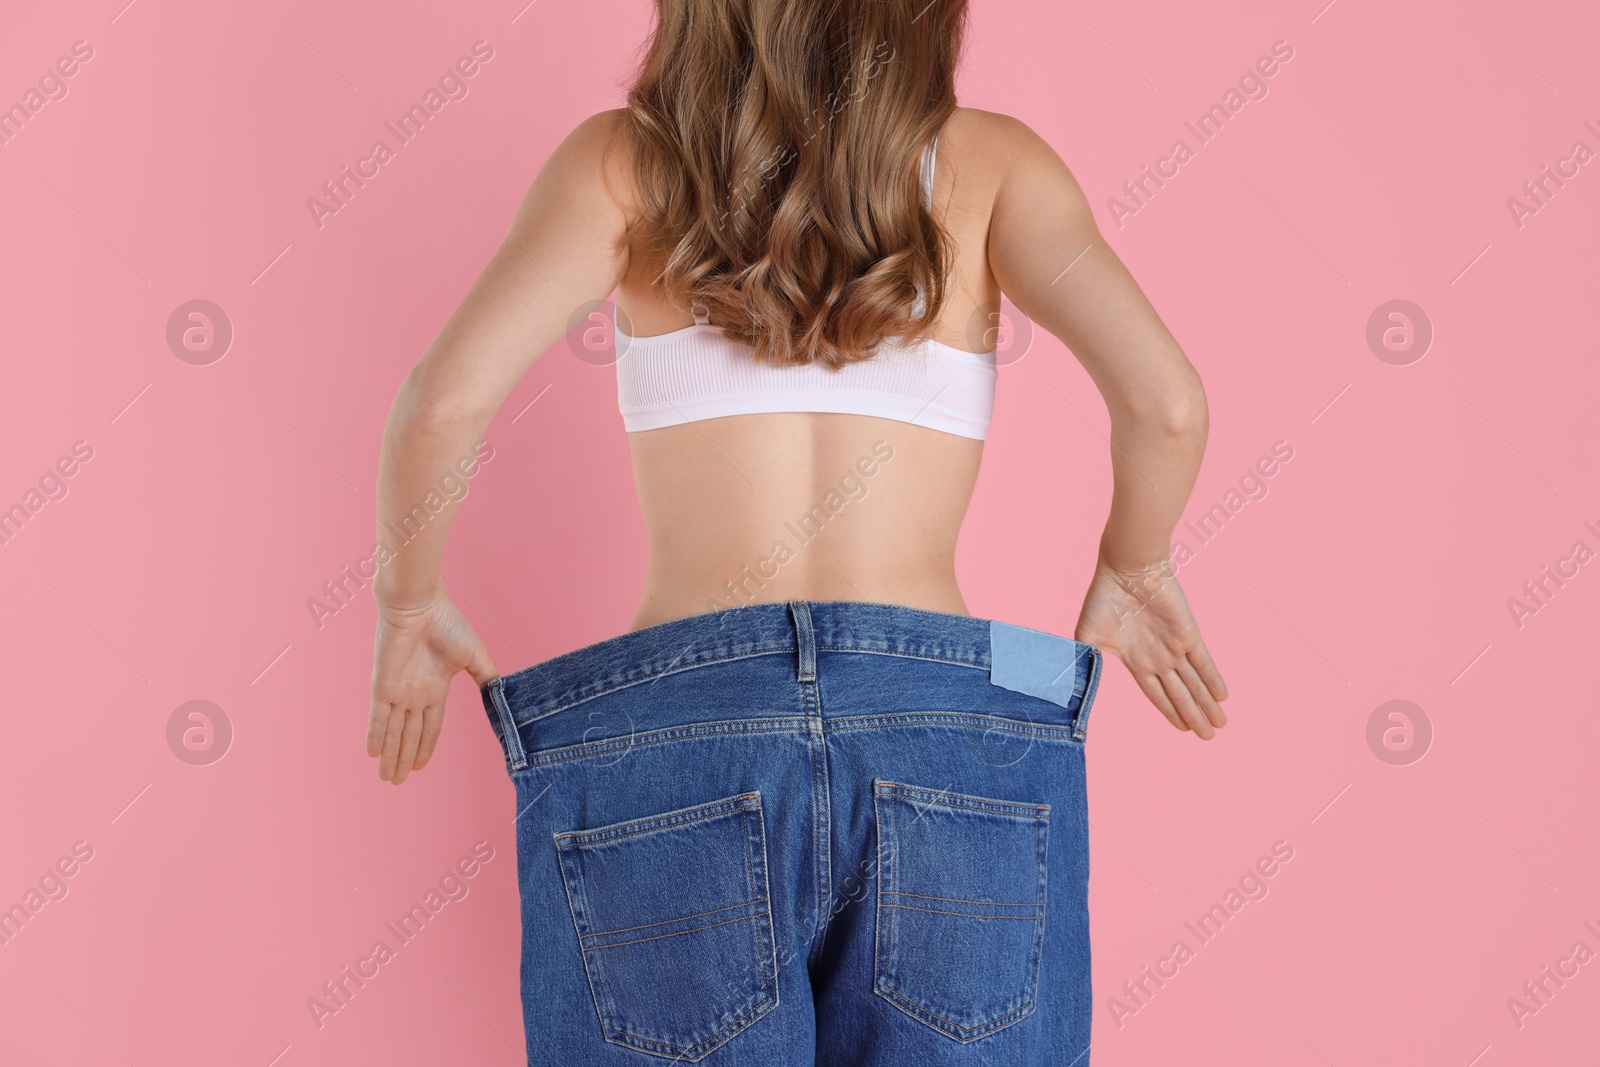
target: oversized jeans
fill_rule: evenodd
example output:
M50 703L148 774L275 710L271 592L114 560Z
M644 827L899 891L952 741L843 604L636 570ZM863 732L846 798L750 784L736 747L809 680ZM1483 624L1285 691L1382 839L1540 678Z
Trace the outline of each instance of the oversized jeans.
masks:
M529 1064L554 1067L644 1067L665 1060L724 1067L943 1067L947 1065L1087 1067L1091 1014L1084 733L1103 662L1098 647L997 621L868 603L797 601L746 606L657 624L538 663L482 686L482 698L515 786L522 939L522 997Z

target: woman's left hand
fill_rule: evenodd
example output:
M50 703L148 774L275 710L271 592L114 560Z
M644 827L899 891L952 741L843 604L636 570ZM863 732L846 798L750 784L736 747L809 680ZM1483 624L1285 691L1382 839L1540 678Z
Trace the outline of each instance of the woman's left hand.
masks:
M1101 560L1091 582L1075 632L1076 639L1117 655L1151 703L1179 730L1190 730L1201 739L1211 740L1228 721L1220 704L1228 695L1226 684L1207 650L1185 596L1167 560L1132 570L1120 570Z
M486 648L454 603L441 592L428 604L407 609L379 606L366 755L377 758L379 777L398 785L413 771L423 768L431 757L440 732L449 685L457 671L466 670L480 687L498 677Z

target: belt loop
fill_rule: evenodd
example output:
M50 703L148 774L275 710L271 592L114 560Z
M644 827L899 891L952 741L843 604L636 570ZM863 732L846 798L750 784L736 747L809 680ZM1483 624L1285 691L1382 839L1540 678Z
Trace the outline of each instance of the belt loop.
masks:
M1077 655L1088 658L1087 667L1084 671L1085 679L1083 690L1074 719L1074 738L1081 742L1085 740L1087 723L1092 707L1100 677L1103 661L1103 654L1097 646L1080 643Z
M801 682L814 682L816 675L816 654L814 633L808 603L802 600L789 601L790 611L794 622L797 647L797 680Z
M509 765L510 771L519 771L526 768L528 762L519 731L504 694L504 681L502 676L489 683L489 694L498 716Z

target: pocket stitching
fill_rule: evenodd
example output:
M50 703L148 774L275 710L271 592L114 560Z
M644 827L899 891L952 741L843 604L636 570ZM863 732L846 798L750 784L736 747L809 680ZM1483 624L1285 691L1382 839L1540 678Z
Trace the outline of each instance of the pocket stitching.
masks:
M913 800L921 800L927 804L962 810L973 810L985 813L1031 820L1042 818L1047 820L1051 809L1047 804L999 800L911 785L878 778L875 782L875 793L880 796L900 795Z
M762 873L760 888L765 906L761 915L756 917L755 942L758 957L765 972L760 977L766 1005L757 1013L757 1017L778 1004L780 995L776 951L776 935L772 928L770 874L766 849L766 836L759 792L755 791L754 806L746 806L747 821L754 818L762 853ZM746 854L749 885L756 888L756 880L753 869L754 839L757 835L747 825L746 838ZM766 953L760 952L765 945Z
M657 922L613 929L605 931L595 931L585 936L592 939L614 934L622 933L689 920L723 912L767 903L767 898L763 897L753 900L676 918ZM759 914L766 914L762 912L741 918L749 918ZM695 931L681 931L685 933ZM598 946L602 948L611 946ZM695 928L703 929L708 927Z
M615 1027L603 1038L608 1042L652 1054L684 1059L693 1062L703 1057L728 1040L739 1031L746 1028L778 1004L775 997L764 1004L757 1005L731 1020L719 1031L693 1046L677 1046L662 1042Z
M998 915L978 916L963 912L923 908L911 905L888 903L888 907L934 914L941 914L967 918L974 918L982 920L1001 919L1010 919L1030 921L1038 921L1044 918L1041 904L1015 904L995 903L994 906L1003 907L1028 907L1041 909L1038 915ZM973 902L977 903L991 903L989 902Z
M775 939L771 932L770 886L764 865L762 883L758 888L753 868L751 818L756 819L765 851L764 824L759 790L670 812L625 821L584 831L571 831L555 834L559 866L567 876L562 879L579 951L605 1041L651 1054L697 1061L747 1027L779 1004L779 994L775 961ZM580 911L588 922L587 884L578 865L577 849L600 842L609 842L644 833L685 827L729 815L743 815L748 885L765 895L732 908L766 903L764 909L728 922L754 921L752 938L756 958L773 966L760 968L758 992L760 1000L693 1046L676 1045L634 1033L615 1023L616 1009L598 956L592 957L593 977L589 977L590 954L608 946L585 946L579 923ZM573 881L578 882L578 901L573 896Z
M1025 1005L1003 1015L983 1022L979 1027L967 1027L945 1018L912 1001L886 983L883 973L885 957L893 957L895 921L891 918L886 924L883 909L906 907L885 902L882 873L887 868L892 886L898 886L898 866L884 863L885 841L881 831L878 839L880 883L875 908L876 928L887 931L883 950L874 952L874 991L901 1010L948 1037L964 1044L986 1037L1027 1017L1037 1009L1037 985L1047 910L1047 839L1050 805L1003 801L877 779L874 783L875 809L878 801L898 798L915 803L917 793L927 798L951 798L976 804L954 804L931 799L926 802L950 809L1026 820L1035 823L1040 900L1038 916L1028 916L1037 923L1032 945ZM888 804L890 836L898 842L898 816L895 804ZM900 895L898 888L889 890L890 895ZM1014 810L998 810L986 805Z
M559 832L553 835L558 848L568 848L692 824L740 811L760 810L760 795L758 790L673 811L631 819L590 829Z
M596 951L617 947L623 947L655 940L668 939L739 922L763 918L770 914L766 911L759 911L733 919L721 921L703 926L670 934L654 935L629 941L583 947L583 952ZM733 906L736 907L745 907L749 904ZM674 922L683 920L668 920L665 922ZM590 937L601 936L592 933Z
M969 1028L937 1015L907 999L892 989L879 992L902 1010L922 1020L933 1020L947 1025L949 1029L933 1027L951 1038L965 1044L996 1032L1032 1014L1037 1008L1036 997L1022 1007L987 1022L981 1027Z
M586 883L577 869L569 873L566 869L569 859L576 864L576 857L563 852L558 845L557 854L558 869L563 873L561 879L569 905L569 913L580 955L580 964L584 969L585 982L591 994L591 1000L602 1027L602 1033L609 1042L606 1021L611 1014L609 995L606 999L606 1007L602 1007L600 994L590 973L587 954L583 948L583 935L580 925L579 914L587 915ZM573 889L576 881L579 900L574 900ZM602 975L599 985L602 989L607 988ZM593 963L598 972L600 964L598 958Z

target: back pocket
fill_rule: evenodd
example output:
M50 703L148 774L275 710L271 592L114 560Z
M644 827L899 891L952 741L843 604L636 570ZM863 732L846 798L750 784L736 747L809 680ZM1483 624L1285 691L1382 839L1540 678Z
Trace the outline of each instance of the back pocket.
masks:
M1034 1012L1044 929L1049 806L981 798L875 779L874 804L878 844L875 992L915 1019L957 1041L970 1043L1012 1024Z
M761 1017L779 1002L770 910L760 793L750 793L599 828L555 834L560 867L594 1003L605 1040L646 1053L693 1062L700 1059Z

